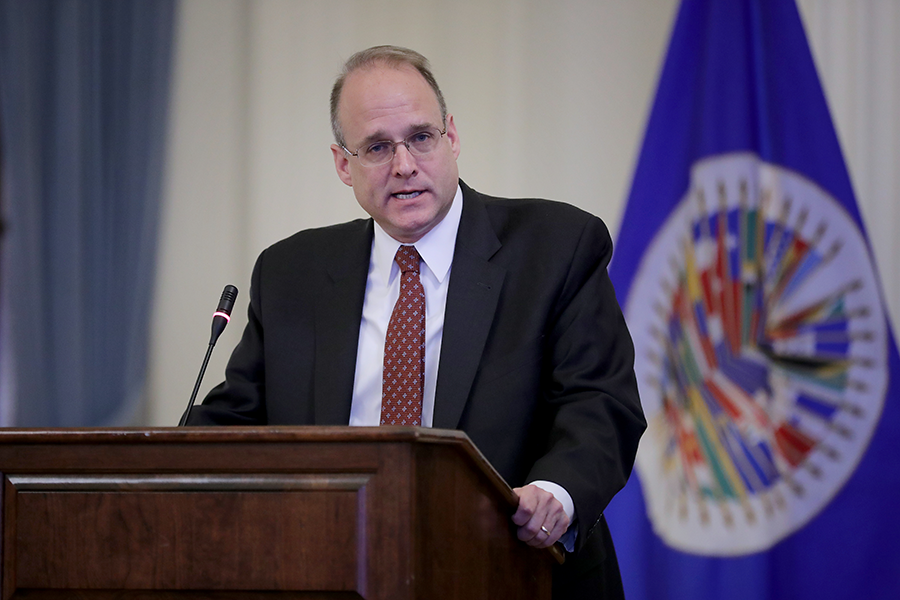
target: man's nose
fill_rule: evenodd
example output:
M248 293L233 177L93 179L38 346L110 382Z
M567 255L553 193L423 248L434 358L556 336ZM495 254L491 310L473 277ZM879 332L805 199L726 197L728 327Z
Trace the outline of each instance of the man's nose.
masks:
M404 142L400 142L394 146L394 154L392 160L392 164L396 175L408 176L416 171L416 160Z

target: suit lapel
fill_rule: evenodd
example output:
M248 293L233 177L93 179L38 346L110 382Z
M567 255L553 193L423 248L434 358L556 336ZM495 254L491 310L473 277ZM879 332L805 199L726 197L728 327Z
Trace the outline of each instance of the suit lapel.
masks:
M457 428L474 380L494 317L506 271L488 260L500 249L501 244L492 228L483 202L478 194L462 183L464 202L451 271L445 315L434 410L433 426L437 428Z
M323 249L327 277L316 306L316 333L314 389L315 407L315 425L347 425L349 421L361 316L363 307L373 232L372 220L349 223L357 227L346 235L340 236L340 245Z

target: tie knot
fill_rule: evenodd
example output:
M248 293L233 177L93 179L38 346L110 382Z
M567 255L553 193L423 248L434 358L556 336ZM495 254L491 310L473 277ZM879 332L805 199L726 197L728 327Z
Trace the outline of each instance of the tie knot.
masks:
M414 246L401 245L398 249L394 259L398 264L402 273L411 271L419 274L420 256Z

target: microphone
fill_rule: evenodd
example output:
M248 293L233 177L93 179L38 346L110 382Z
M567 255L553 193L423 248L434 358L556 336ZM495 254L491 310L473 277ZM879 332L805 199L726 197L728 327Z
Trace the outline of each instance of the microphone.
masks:
M217 340L227 325L230 321L230 317L238 292L237 288L232 285L226 285L220 298L219 303L213 317L209 345L214 346Z
M211 328L211 334L207 351L186 409L178 424L179 427L186 425L188 420L214 347L219 337L229 322L231 313L238 294L237 288L232 285L226 285L223 291L213 317Z

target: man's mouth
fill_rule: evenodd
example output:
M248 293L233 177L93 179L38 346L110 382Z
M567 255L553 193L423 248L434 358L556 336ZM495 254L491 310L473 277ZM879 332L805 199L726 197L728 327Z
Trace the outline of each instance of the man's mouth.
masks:
M397 199L406 200L411 199L416 197L423 193L422 191L412 191L408 192L399 192L391 195Z

